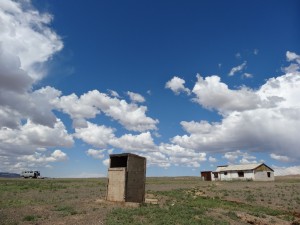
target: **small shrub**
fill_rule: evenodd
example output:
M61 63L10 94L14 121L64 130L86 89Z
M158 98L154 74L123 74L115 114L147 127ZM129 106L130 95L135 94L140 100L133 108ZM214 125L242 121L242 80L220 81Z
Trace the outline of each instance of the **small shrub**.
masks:
M254 195L250 194L246 197L246 201L253 202L255 201L255 199Z
M224 214L233 220L238 220L239 218L235 212L231 211L228 212Z
M251 215L261 218L266 218L266 215L262 213L258 212L254 212L250 213Z
M55 206L57 207L53 210L58 211L64 213L62 214L73 215L78 214L78 213L73 207L69 206Z
M284 220L289 221L294 221L295 219L295 217L291 215L284 215L283 218Z
M24 217L23 220L24 221L35 221L36 219L37 218L33 215L28 215Z
M225 190L223 194L223 197L229 196L229 193Z

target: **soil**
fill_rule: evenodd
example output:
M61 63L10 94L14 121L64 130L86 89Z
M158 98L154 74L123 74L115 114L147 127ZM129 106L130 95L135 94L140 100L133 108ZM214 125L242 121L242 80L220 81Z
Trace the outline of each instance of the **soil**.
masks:
M109 212L115 208L122 207L134 207L130 205L109 203L105 201L106 187L106 179L102 179L73 179L33 180L7 179L0 179L0 224L7 225L25 224L46 225L83 224L98 225L105 224L105 220ZM199 177L153 178L147 178L146 189L147 195L146 197L157 200L159 207L165 203L166 198L155 193L176 189L184 189L191 190L196 197L218 198L238 204L247 204L255 206L259 205L273 209L284 210L294 217L289 221L285 218L279 218L275 216L262 216L252 215L242 212L234 212L238 219L237 221L224 216L224 209L214 209L210 210L209 214L214 217L223 218L233 224L300 224L300 176L294 176L292 177L277 177L275 182L210 182L202 181ZM39 182L37 186L33 182Z

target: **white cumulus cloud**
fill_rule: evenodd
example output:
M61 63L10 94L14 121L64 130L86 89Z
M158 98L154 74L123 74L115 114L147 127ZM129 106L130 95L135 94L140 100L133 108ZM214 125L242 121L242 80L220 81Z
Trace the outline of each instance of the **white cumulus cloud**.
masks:
M135 135L131 134L125 134L123 135L119 138L112 139L110 142L110 144L114 147L123 149L125 151L135 151L139 152L148 151L153 151L156 147L153 141L153 139L150 132L146 132L139 134Z
M69 147L73 145L73 137L69 135L62 121L57 118L53 112L55 108L51 101L61 95L60 91L50 87L46 87L36 90L34 89L34 85L47 75L47 70L46 63L58 52L63 48L63 44L60 38L50 26L53 16L47 13L41 13L32 6L30 1L20 1L2 0L0 4L0 103L0 159L1 169L9 171L17 171L30 165L35 166L35 163L44 163L58 161L65 159L66 155L58 149L49 155L48 147ZM39 149L43 149L44 154L38 153Z
M20 64L20 69L27 71L29 76L35 81L40 80L45 75L45 71L37 69L37 65L46 62L55 53L61 50L63 46L61 39L49 26L53 17L47 13L42 14L30 5L30 1L19 1L19 2L8 0L2 0L0 4L0 25L1 29L0 36L1 44L4 51L8 52L12 55L18 57Z
M185 82L186 81L176 76L174 76L171 80L166 83L165 88L171 89L175 94L179 94L181 92L187 92L185 93L190 94L190 90L184 86Z
M233 90L229 89L227 85L221 81L220 77L215 75L204 78L197 74L198 79L192 91L196 96L193 100L208 109L215 109L221 113L232 111L240 111L247 110L270 104L267 99L263 101L256 92L246 87L242 87L237 90Z
M41 163L48 162L53 162L64 161L68 159L67 154L63 152L60 150L55 150L50 156L46 156L40 153L37 153L37 152L33 155L24 156L20 157L20 159L25 160L31 162Z
M168 157L168 162L171 164L178 166L199 167L200 167L200 162L206 161L206 153L204 152L198 152L193 149L185 148L178 145L170 144L166 144L162 143L159 147L160 152L164 154Z
M140 94L128 91L127 94L133 102L141 103L145 102L145 98L141 95Z
M270 155L271 158L282 162L289 162L292 160L288 157L283 155L279 155L272 153Z
M93 146L97 147L104 148L110 143L112 139L116 139L114 134L115 130L114 128L107 127L103 125L98 125L88 122L87 123L87 127L83 128L77 128L76 127L74 136L77 138L81 139L85 142Z
M247 63L246 61L242 63L242 64L232 68L228 75L231 76L232 76L237 73L241 71L246 67Z
M86 154L96 159L103 159L105 155L104 154L105 150L98 150L92 149L88 149L86 152Z
M35 168L44 166L45 167L52 168L50 167L52 166L47 163L62 162L68 160L68 158L67 154L58 149L54 151L49 155L43 153L35 152L34 154L28 155L19 156L16 158L17 162L13 165L11 165L11 167L12 171L23 170L31 168ZM1 170L1 165L0 168Z
M300 63L300 56L293 52L287 51L286 53L286 57L289 62L292 61L296 61L299 65Z
M210 156L208 160L209 160L209 162L213 163L217 162L217 159L213 157Z
M242 77L249 78L253 78L253 74L248 73L244 73L242 76Z
M42 147L56 147L54 146L68 147L72 146L74 142L72 136L68 134L63 123L58 119L53 128L46 126L35 124L29 120L19 129L12 129L4 127L0 128L0 154L15 155L29 154L35 151L35 149Z
M153 130L157 129L156 125L159 121L146 116L147 106L139 106L133 103L128 103L124 100L121 100L115 97L111 97L104 93L102 93L97 90L93 90L86 93L78 97L74 94L67 96L63 96L56 100L55 104L57 108L68 114L74 120L73 127L87 127L86 119L93 118L98 114L103 113L107 116L117 121L128 130L135 131L140 131Z
M300 56L293 52L287 51L286 54L286 58L288 62L292 62L289 66L282 68L282 71L286 73L291 73L299 71L300 67Z
M273 167L274 171L275 176L279 176L294 175L300 175L300 166L296 166L284 167L274 166L273 164L272 169Z
M197 96L193 99L203 107L210 109L215 109L222 117L221 122L195 121L183 121L181 124L187 134L174 136L171 140L172 143L188 149L200 149L205 152L222 152L227 153L226 158L234 160L237 156L231 153L241 149L248 152L266 152L276 154L272 157L279 156L284 152L286 157L291 157L300 160L300 141L298 137L298 132L300 129L300 104L298 96L300 96L300 73L297 71L285 74L266 80L265 84L256 90L250 89L245 87L235 90L230 90L226 84L221 82L219 77L214 76L203 78L198 75L198 80L192 92ZM256 162L255 158L239 156L240 163ZM297 58L294 54L289 54L289 57L294 60Z
M109 166L110 160L111 159L106 159L102 161L103 165L105 165L107 168Z

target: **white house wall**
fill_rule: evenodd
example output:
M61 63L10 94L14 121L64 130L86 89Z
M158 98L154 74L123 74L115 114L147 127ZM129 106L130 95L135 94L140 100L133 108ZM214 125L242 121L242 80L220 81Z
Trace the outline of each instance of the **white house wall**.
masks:
M254 180L259 181L274 181L274 172L271 171L256 171L254 175ZM268 174L268 172L270 173L270 177L269 178L267 172Z
M218 180L218 178L215 178L213 173L211 173L211 180L214 181ZM218 176L220 176L219 173Z
M218 172L218 178L216 178L214 177L214 173L212 171L211 175L211 179L212 181L216 181L220 180L220 174Z
M244 173L244 177L239 177L238 175L238 171L228 171L226 176L224 173L224 172L219 173L219 179L222 180L245 180L254 179L254 176L253 171L243 171Z

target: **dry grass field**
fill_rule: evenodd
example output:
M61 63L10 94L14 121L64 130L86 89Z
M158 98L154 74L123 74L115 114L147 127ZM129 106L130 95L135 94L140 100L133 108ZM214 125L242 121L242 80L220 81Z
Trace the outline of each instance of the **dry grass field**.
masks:
M55 225L64 224L99 224L210 224L290 224L295 225L300 224L300 177L278 177L275 182L256 182L248 181L242 182L238 181L226 182L206 182L197 177L177 177L175 178L147 178L146 189L146 198L157 199L159 204L143 204L139 207L131 207L103 201L106 190L106 179L46 179L42 180L26 179L0 179L0 224L6 225L29 224L51 224Z

